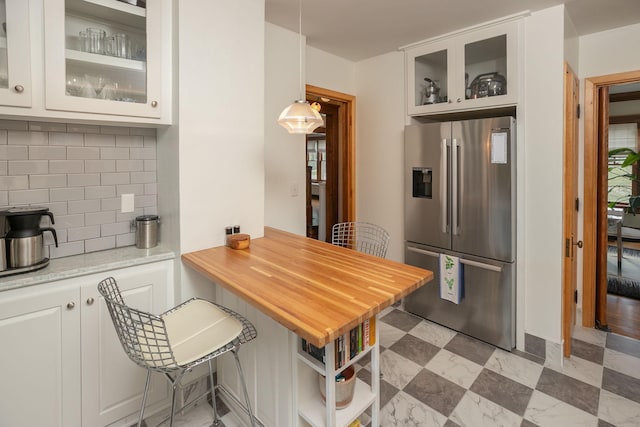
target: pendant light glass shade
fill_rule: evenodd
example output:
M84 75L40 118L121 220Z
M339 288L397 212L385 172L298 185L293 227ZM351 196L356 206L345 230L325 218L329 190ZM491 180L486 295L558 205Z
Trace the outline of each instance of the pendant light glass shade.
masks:
M302 0L299 0L299 75L300 99L299 99L284 109L278 118L277 123L284 127L290 134L309 134L324 123L322 118L318 111L312 109L309 103L303 99L302 68Z
M323 125L323 120L319 112L313 109L307 101L300 99L291 104L282 111L277 122L286 129L289 133L296 134L307 134L312 133L318 127Z

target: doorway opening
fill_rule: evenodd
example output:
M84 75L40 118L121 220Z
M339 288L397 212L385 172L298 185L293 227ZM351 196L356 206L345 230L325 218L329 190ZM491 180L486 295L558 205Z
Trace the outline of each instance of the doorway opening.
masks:
M629 101L636 97L635 102L640 103L640 90L629 90L629 84L640 82L640 71L636 71L585 79L585 90L584 187L585 191L584 216L583 309L583 327L595 327L640 339L640 300L611 293L617 277L622 278L623 269L619 269L616 261L632 257L628 248L634 245L622 232L625 222L622 215L631 208L630 197L638 193L638 186L630 183L628 187L629 195L624 197L609 195L619 186L610 173L620 160L610 151L619 142L611 142L610 130L617 132L617 125L625 123L636 131L634 135L636 151L638 147L638 124L632 125L634 116L640 123L640 110L629 114L616 112L612 105Z
M307 171L306 178L307 198L306 221L307 237L325 241L331 241L331 229L335 223L355 220L355 96L313 86L306 85L306 100L318 108L326 124L306 137L306 163Z

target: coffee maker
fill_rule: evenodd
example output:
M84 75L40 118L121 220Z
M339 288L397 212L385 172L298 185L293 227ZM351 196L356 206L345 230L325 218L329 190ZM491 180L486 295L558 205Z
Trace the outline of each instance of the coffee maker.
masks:
M12 207L0 210L0 217L3 217L6 233L3 239L4 245L0 245L4 251L0 260L0 267L3 267L0 276L33 271L47 266L50 260L43 255L43 233L48 231L52 233L56 247L58 247L57 235L55 229L48 227L40 227L41 218L45 215L49 217L51 224L55 224L53 215L48 208L24 206L26 207Z

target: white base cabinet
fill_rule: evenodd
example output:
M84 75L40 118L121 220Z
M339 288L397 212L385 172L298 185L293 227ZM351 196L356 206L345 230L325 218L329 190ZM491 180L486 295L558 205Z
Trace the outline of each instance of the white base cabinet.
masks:
M4 373L0 386L0 425L12 427L42 425L58 427L118 425L118 421L137 412L141 405L146 371L129 360L119 342L104 301L97 292L97 282L109 276L115 277L127 303L135 307L157 313L163 312L172 303L168 289L172 279L173 261L163 261L29 287L0 293L0 340L3 344L0 354L0 364ZM147 415L168 402L169 392L166 380L158 375L153 378L147 404Z

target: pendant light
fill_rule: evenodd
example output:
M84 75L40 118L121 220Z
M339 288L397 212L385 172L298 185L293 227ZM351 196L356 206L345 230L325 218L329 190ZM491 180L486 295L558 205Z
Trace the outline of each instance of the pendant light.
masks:
M299 0L299 76L300 98L284 109L278 118L277 122L286 129L290 134L307 134L312 133L315 129L323 124L323 120L319 112L311 108L310 104L303 98L302 67L302 0Z

